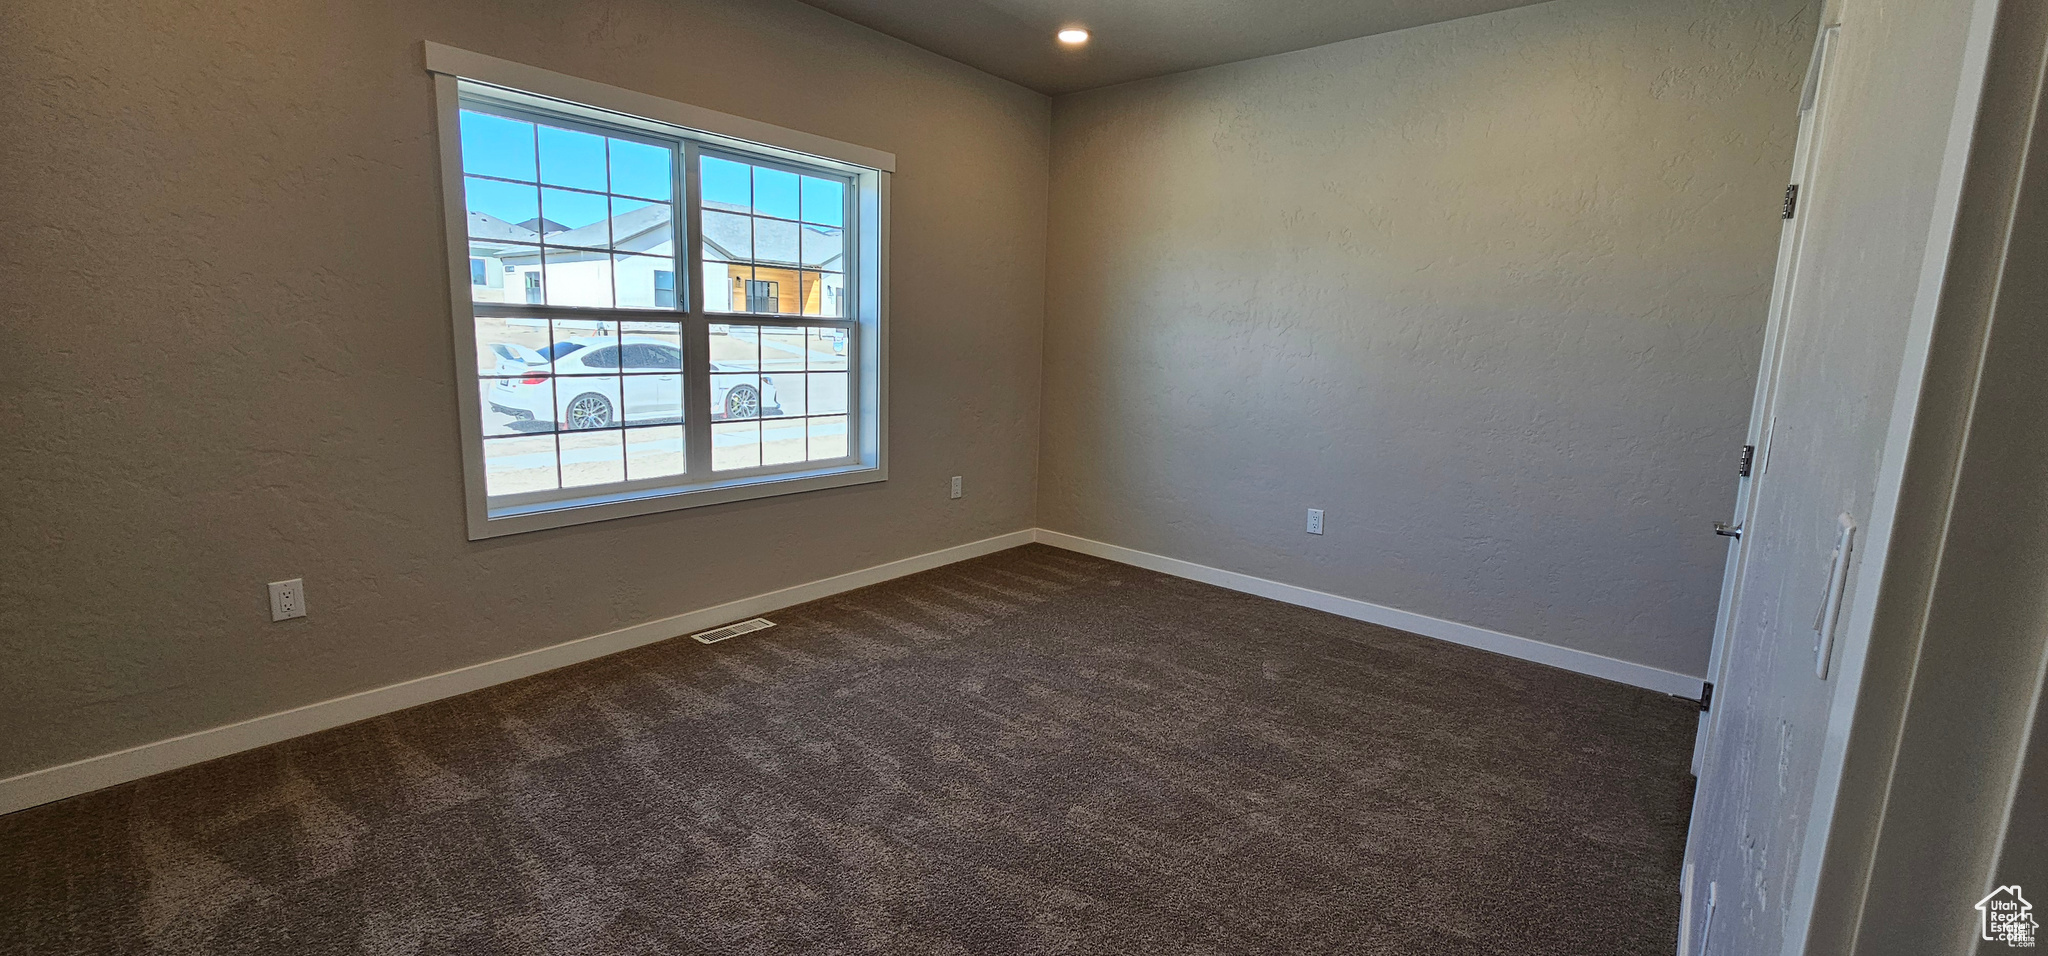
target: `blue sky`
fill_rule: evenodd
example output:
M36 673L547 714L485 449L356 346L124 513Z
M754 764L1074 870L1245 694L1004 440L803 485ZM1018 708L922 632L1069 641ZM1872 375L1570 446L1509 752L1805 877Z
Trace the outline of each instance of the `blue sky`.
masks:
M664 201L671 196L671 152L668 148L542 125L536 130L535 124L466 110L462 115L462 145L465 172L593 191L605 191Z
M471 174L665 201L671 199L671 149L466 110L460 115L464 172ZM701 183L704 199L751 209L755 214L832 226L843 225L844 183L705 156L702 160ZM604 197L470 178L466 180L469 208L518 224L541 216L572 228L603 220L608 215ZM609 215L617 215L645 203L615 198Z
M701 187L704 201L725 203L744 208L750 207L755 214L832 226L843 225L844 185L837 181L811 177L707 156L702 158Z

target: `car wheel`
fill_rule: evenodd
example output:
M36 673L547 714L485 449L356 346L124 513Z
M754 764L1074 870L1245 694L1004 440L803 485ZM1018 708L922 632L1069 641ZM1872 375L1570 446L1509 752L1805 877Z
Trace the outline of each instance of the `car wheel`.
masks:
M611 425L613 418L613 405L606 396L595 393L585 393L572 400L567 407L568 426L572 429L602 428Z
M725 418L732 419L753 418L757 416L760 405L759 393L753 386L740 385L731 389L727 394L725 401Z

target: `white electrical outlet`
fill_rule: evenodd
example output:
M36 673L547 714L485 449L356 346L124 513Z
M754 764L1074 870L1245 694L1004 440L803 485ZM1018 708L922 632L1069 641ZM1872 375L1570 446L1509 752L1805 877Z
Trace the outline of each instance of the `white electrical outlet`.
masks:
M284 581L272 582L268 584L273 622L307 616L303 579L296 578Z
M962 476L952 476L950 486L950 498L954 499L958 499L962 497Z
M1319 535L1324 534L1324 512L1320 509L1308 509L1307 514L1306 529L1307 533Z

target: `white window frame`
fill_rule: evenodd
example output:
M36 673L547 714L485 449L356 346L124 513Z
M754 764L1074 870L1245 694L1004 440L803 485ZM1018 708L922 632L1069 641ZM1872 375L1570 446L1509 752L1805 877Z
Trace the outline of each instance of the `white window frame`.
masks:
M473 540L623 517L886 480L888 193L894 155L426 41L423 45L426 67L435 82L469 536ZM476 333L478 311L551 314L561 318L611 318L618 311L473 303L460 123L462 102L480 94L505 107L523 107L600 126L684 141L676 197L681 223L675 280L689 302L681 309L637 311L633 318L682 322L686 370L685 419L709 422L707 367L709 324L834 325L849 329L848 459L712 473L705 428L686 431L689 474L534 495L489 496L486 485ZM829 171L846 177L851 187L846 238L848 300L845 320L772 314L706 312L696 175L699 148L765 165Z

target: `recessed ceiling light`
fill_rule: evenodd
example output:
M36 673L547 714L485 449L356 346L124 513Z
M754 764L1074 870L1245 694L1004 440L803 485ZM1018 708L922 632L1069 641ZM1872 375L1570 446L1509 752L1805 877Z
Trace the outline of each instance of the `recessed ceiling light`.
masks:
M1088 40L1090 35L1087 30L1078 28L1067 28L1059 31L1057 37L1062 43L1073 45L1084 43Z

